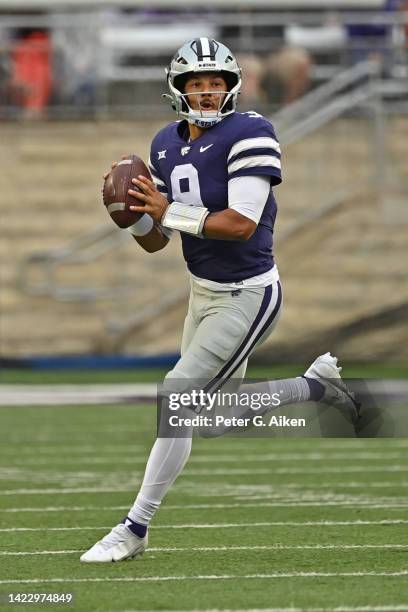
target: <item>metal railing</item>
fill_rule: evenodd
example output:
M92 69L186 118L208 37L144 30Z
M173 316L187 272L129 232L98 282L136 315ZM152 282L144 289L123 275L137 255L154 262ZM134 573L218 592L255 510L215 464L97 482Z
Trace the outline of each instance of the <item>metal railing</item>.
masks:
M7 64L7 45L13 46L12 36L7 44L7 33L23 28L44 28L50 33L58 66L54 70L56 74L53 100L47 109L48 117L68 117L93 114L108 114L119 107L130 116L151 111L153 103L156 113L166 114L167 106L161 102L157 87L164 82L164 57L168 59L183 41L187 33L225 37L236 53L251 53L265 55L291 44L285 35L274 33L274 28L281 28L283 32L295 27L323 29L331 23L344 32L349 24L382 26L397 34L388 36L386 53L396 60L396 71L407 65L406 41L403 32L408 23L408 14L373 11L352 13L340 11L329 13L322 11L307 12L267 11L262 1L257 8L261 11L210 11L183 16L183 28L178 13L150 16L143 13L142 9L131 14L110 13L100 7L88 8L87 12L74 11L63 13L56 11L39 16L17 15L0 15L0 63ZM334 47L318 46L308 49L315 59L315 64L310 77L318 82L334 75L333 70L341 70L346 64L345 55L350 56L348 61L353 61L346 36L343 42L332 43ZM92 102L85 104L79 94L72 103L75 87L67 93L71 76L76 84L82 80L93 91ZM0 111L4 117L18 116L19 107L12 103L5 104L0 102ZM148 93L138 97L137 92L140 81L151 85L151 100ZM132 82L135 86L131 101L124 92L130 89ZM329 64L318 59L329 55L336 56ZM369 38L366 43L361 40L358 44L371 46ZM123 82L122 92L117 85ZM87 69L83 69L84 62L88 62ZM369 51L360 47L354 50ZM150 33L147 39L143 34Z
M75 265L86 265L98 259L103 255L119 247L130 239L129 235L117 228L104 225L84 234L71 242L61 247L46 251L35 252L22 261L19 265L17 273L17 287L27 295L36 296L47 296L58 301L79 301L86 302L106 298L123 299L124 295L128 295L131 290L126 284L118 287L96 287L88 286L84 287L64 285L60 284L56 278L58 268L62 266ZM31 277L34 274L43 278L40 282L34 282Z

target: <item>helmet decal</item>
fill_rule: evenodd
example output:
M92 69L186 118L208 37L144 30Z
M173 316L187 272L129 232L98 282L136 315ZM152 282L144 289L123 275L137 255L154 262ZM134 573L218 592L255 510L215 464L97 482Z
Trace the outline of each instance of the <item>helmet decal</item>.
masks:
M199 38L192 41L190 47L196 53L198 62L203 61L205 57L211 60L211 61L215 61L216 52L220 45L215 41L211 39L205 38Z

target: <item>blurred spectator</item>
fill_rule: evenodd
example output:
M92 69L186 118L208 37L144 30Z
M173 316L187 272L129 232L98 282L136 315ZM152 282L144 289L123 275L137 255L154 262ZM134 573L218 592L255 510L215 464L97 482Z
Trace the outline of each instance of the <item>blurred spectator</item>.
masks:
M82 11L75 16L76 21L72 21L72 13L55 13L56 23L53 29L53 45L55 53L54 60L55 88L55 103L76 107L80 109L92 107L96 101L99 73L105 59L102 53L100 38L100 30L105 16L105 12ZM106 11L106 18L111 17L113 22L116 11Z
M292 102L304 94L309 88L312 59L308 52L302 49L290 48L283 48L264 57L253 54L238 54L238 61L242 69L244 76L240 99L240 106L244 109L256 108L264 104L273 104L284 105Z
M312 65L312 59L307 50L299 48L292 48L286 47L275 53L271 54L266 58L264 74L262 83L268 98L272 100L277 97L277 101L283 105L291 103L303 95L308 89L310 82L310 76Z
M11 99L13 104L22 108L26 118L40 118L44 116L50 99L52 83L51 68L51 46L48 33L43 30L26 30L21 32L11 51L11 66L10 85Z

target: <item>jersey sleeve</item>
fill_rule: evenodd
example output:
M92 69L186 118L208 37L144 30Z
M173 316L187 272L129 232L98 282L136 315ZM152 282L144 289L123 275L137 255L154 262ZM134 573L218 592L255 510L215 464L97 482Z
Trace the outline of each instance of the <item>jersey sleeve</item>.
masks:
M243 128L239 132L238 137L232 145L229 151L227 160L228 168L228 179L244 176L265 175L270 177L271 185L275 186L282 182L281 167L281 150L275 133L272 124L266 119L260 115L248 113L248 117Z
M155 150L154 143L153 143L151 148L150 155L148 163L148 168L152 176L153 181L158 190L162 193L167 197L168 193L168 189L160 173L160 171L154 161L157 158L158 154Z
M157 153L154 147L154 141L153 141L148 162L148 168L151 174L153 182L158 190L167 198L168 196L168 189L161 175L159 170L155 164L154 164L153 160L157 158ZM163 235L170 239L173 233L173 229L165 228L159 223Z

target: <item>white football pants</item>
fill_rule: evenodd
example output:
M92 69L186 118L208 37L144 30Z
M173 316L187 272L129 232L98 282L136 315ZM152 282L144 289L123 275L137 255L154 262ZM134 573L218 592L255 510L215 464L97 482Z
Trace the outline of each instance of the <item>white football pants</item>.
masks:
M170 392L187 392L194 387L194 381L201 380L209 381L208 390L213 391L230 380L228 391L237 389L245 375L248 358L252 351L268 337L274 328L280 315L282 300L281 287L279 281L265 288L244 289L235 291L213 291L203 288L192 280L192 285L188 312L185 320L181 351L181 357L173 369L165 376L164 389ZM128 515L133 521L143 524L148 524L171 485L182 470L189 456L192 442L192 435L178 438L157 438L149 457L141 489Z

